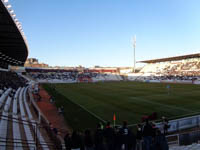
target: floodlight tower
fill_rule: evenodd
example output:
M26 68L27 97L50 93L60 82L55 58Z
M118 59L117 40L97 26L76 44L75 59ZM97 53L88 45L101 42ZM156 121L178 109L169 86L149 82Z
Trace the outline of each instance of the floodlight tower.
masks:
M136 68L135 70L136 66L136 61L135 56L136 42L136 34L133 39L133 43L134 57L134 66L133 71L135 74Z

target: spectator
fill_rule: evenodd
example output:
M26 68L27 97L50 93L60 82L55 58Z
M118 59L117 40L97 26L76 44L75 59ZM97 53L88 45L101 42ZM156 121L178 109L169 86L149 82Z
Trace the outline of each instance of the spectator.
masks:
M64 114L64 108L65 107L61 106L61 113Z
M169 127L170 129L170 125L168 124L168 120L169 119L165 118L163 120L164 131L164 135L166 135L168 132Z
M139 124L137 126L136 138L137 142L137 147L136 145L137 149L138 150L142 150L142 126L143 125Z
M93 139L91 135L91 131L87 129L85 132L84 138L84 142L85 150L94 150L94 143Z
M169 150L169 148L167 142L167 141L164 135L162 134L161 133L159 129L158 128L156 132L155 143L155 149L158 150Z
M135 150L136 146L136 138L133 132L129 131L128 136L128 150Z
M53 97L51 95L50 100L50 102L53 103L54 101Z
M95 146L95 150L105 150L105 148L103 142L103 128L102 130L101 125L100 122L97 126L97 128L95 132L94 139Z
M121 141L121 136L120 131L118 127L115 127L114 134L114 150L121 150L122 142L121 144L122 139Z
M58 109L58 113L61 114L63 114L63 110L62 107L59 107Z
M128 136L130 131L129 130L127 126L127 122L125 121L124 120L123 125L120 131L120 132L122 139L121 138L122 142L122 149L127 150L128 150Z
M106 143L106 146L107 150L113 150L114 146L113 143L114 145L114 131L112 127L110 126L110 122L107 122L106 128L104 130L104 135Z
M82 140L80 135L77 131L73 131L71 138L71 149L74 150L80 150L82 146Z
M68 134L67 132L64 138L66 150L71 150L71 140L69 132Z
M157 129L155 124L156 123L152 122L150 124L152 128L152 138L155 138Z
M58 132L57 128L53 128L53 131L57 136Z
M150 149L152 142L152 127L149 123L149 121L147 118L146 121L143 127L143 131L142 131L144 143L144 146L145 150L150 150Z

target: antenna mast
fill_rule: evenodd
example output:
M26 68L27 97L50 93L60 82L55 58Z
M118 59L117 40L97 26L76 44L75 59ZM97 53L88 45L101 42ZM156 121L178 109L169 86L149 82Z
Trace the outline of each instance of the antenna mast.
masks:
M133 71L135 74L136 68L136 61L135 56L136 42L136 34L133 39L133 43L134 53L134 64Z

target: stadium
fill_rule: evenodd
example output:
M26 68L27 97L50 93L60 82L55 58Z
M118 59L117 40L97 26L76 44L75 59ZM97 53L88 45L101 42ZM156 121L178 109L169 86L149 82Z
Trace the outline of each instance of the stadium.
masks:
M200 95L200 53L189 54L185 55L156 59L141 61L136 62L145 64L145 66L133 73L133 67L96 67L88 68L84 67L70 68L52 68L45 64L39 65L36 59L28 59L29 51L28 43L21 24L18 20L7 0L0 0L0 111L0 150L8 150L72 150L122 150L126 149L135 150L135 149L146 150L146 137L153 139L152 145L156 146L160 145L161 149L179 150L181 149L190 150L200 150L200 132L199 128L200 124L200 103L199 99ZM148 125L149 131L143 132ZM34 63L26 67L27 63ZM124 129L126 129L127 134L123 133Z

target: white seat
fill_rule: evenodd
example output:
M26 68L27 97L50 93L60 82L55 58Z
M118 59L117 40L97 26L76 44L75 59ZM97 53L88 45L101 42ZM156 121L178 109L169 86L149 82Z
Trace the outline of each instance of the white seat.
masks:
M25 88L24 93L24 103L26 108L27 114L28 112L28 117L31 121L32 123L32 125L35 129L36 122L37 121L33 120L33 117L28 104L27 100L26 95L28 88L29 87ZM43 150L49 150L49 149L43 137L40 132L39 128L37 128L37 138L38 138L40 143L42 146Z
M18 117L17 115L13 115L13 140L14 144L13 147L14 145L14 150L23 150L22 144L22 140L20 130L19 124Z
M1 150L6 150L6 141L7 135L8 121L8 112L3 112L3 115L0 122L0 140Z
M28 121L25 116L26 116L23 104L23 93L25 92L25 88L23 87L20 92L19 101L20 107L20 111L23 122L24 131L25 131L26 138L28 142L29 149L32 150L32 149L34 150L35 146L35 142L33 136L31 132L30 125L32 124L28 123Z
M26 95L28 87L26 89L25 87L24 93L23 97L24 95L24 102L25 106L28 116L28 117L31 121L33 118L33 117L28 104L27 101Z
M22 88L20 92L19 99L19 103L21 116L22 118L25 117L25 113L23 103L23 99L22 101L23 97L24 88Z
M4 103L7 96L8 96L12 89L10 88L6 90L0 98L0 106L1 108Z
M18 89L15 94L13 102L13 114L16 115L17 115L18 111L17 113L18 108L16 107L18 106L17 104L19 97L18 98L19 94L19 93L21 89L22 88L18 88Z
M9 111L12 98L9 96L8 97L6 103L4 107L4 111L7 112Z

